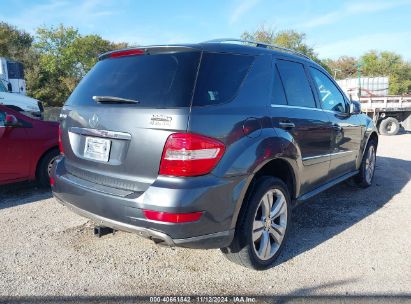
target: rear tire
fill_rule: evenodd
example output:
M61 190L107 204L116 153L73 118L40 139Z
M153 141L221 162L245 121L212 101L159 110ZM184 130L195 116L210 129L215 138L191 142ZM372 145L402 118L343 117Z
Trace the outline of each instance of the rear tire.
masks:
M398 134L400 128L400 124L398 120L396 118L392 117L388 117L384 119L380 122L379 129L380 134L385 135L392 136Z
M41 158L41 159L38 164L37 169L37 180L40 186L43 187L50 187L50 171L52 166L54 162L60 154L58 149L53 149L49 151Z
M370 140L367 145L361 164L358 175L356 175L354 179L357 184L361 187L365 188L371 186L375 171L376 163L376 153L377 145L374 140Z
M252 192L244 201L242 209L239 216L235 234L233 241L229 247L221 248L222 253L231 261L245 267L257 270L262 270L267 269L273 266L275 261L279 255L287 237L291 221L290 196L286 185L279 178L265 176L258 179Z

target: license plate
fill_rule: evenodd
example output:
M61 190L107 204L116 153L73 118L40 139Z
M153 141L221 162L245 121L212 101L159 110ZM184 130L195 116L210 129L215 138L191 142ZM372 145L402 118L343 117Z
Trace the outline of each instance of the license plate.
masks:
M86 158L94 160L108 162L109 158L110 151L111 145L111 141L107 139L98 138L92 137L86 137L85 141L84 156Z

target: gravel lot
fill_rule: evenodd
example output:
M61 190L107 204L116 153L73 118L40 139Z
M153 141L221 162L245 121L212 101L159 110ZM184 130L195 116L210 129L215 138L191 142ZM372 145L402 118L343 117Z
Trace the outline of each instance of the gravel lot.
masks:
M158 247L151 242L135 235L121 232L99 238L93 236L90 222L72 213L53 199L49 191L40 190L28 183L3 187L0 191L0 296L68 296L191 295L195 294L212 295L411 295L411 133L390 137L380 137L376 175L373 186L365 190L359 189L347 182L334 187L293 211L294 223L288 242L277 266L267 271L259 272L246 269L231 263L217 250L206 251Z

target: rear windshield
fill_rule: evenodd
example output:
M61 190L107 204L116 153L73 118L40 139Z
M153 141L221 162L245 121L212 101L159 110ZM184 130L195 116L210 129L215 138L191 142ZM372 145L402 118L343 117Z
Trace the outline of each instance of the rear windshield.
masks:
M116 58L111 58L99 61L80 83L68 100L67 103L71 105L79 105L95 104L92 96L111 96L136 100L140 102L138 106L147 107L157 107L161 108L170 107L184 107L190 104L194 83L196 73L200 56L200 52L181 52L183 53L148 55L131 56Z
M168 108L181 107L189 107L192 100L194 105L207 105L228 102L236 95L254 57L249 56L215 53L204 53L201 57L201 52L197 51L148 55L140 55L106 59L99 61L80 83L67 101L67 105L87 105L96 104L92 96L111 96L135 100L139 101L138 107ZM194 91L195 82L196 86Z

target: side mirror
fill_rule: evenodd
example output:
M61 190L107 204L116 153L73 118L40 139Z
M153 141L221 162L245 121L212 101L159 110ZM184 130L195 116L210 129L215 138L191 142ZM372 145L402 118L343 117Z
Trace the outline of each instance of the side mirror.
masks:
M350 106L350 114L352 115L356 115L361 113L361 106L360 102L356 101L351 101Z
M4 125L7 127L17 127L19 123L17 118L13 115L11 115L7 114L5 118Z

